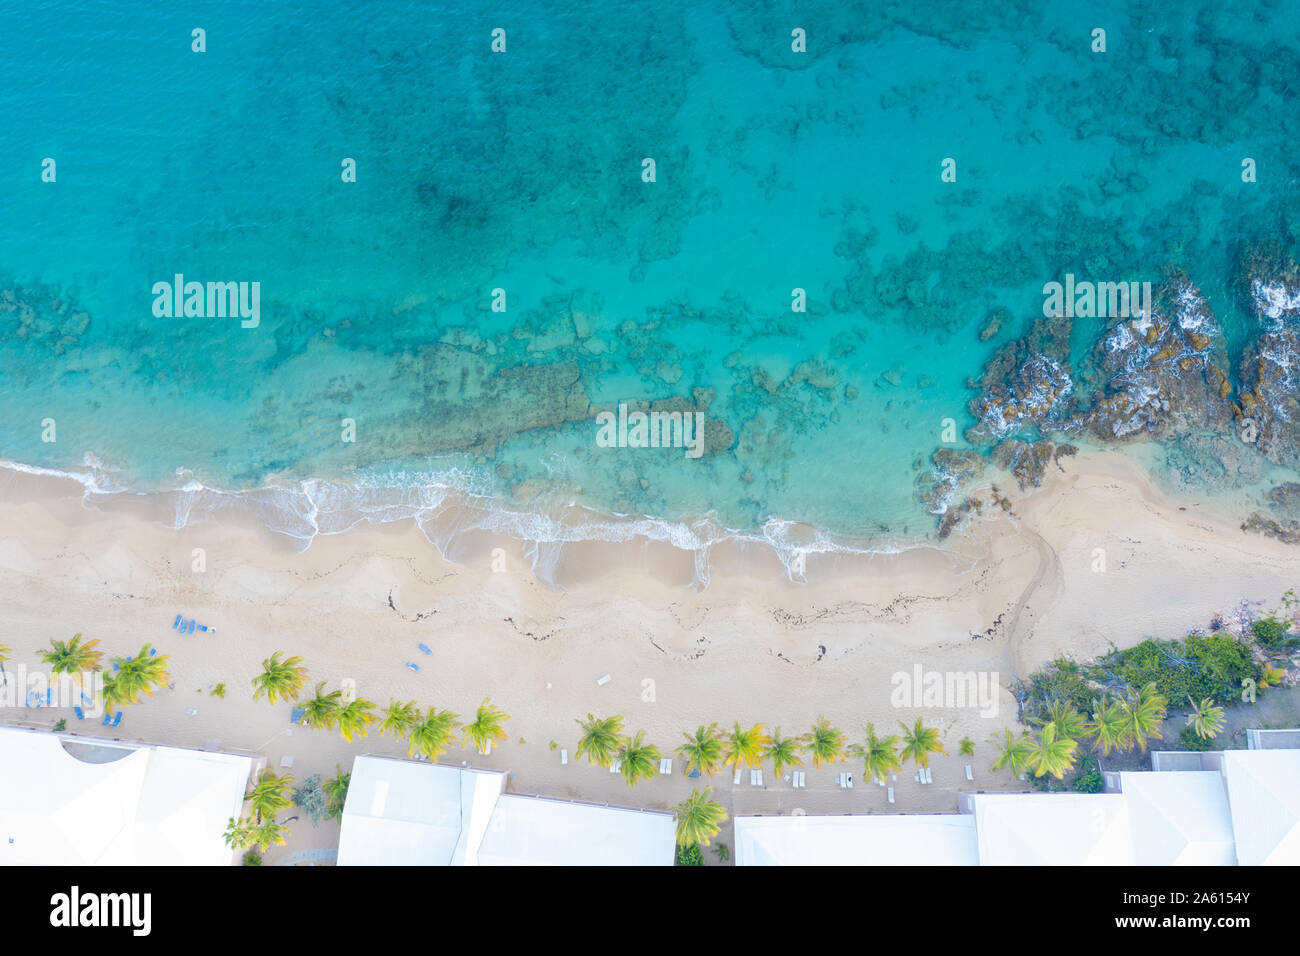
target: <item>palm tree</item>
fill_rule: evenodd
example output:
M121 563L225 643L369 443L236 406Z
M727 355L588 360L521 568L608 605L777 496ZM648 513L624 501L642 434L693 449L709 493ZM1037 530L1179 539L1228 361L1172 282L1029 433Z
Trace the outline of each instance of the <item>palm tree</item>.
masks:
M959 743L959 753L963 756L973 756L975 751L975 742L968 737L963 737Z
M764 725L760 723L744 730L736 721L732 731L727 733L724 738L724 764L729 765L737 771L742 763L751 768L760 768L765 748L771 743L771 738L763 733Z
M673 811L677 829L677 845L682 846L700 845L705 847L719 831L721 824L727 820L728 816L724 808L711 798L711 787L707 787L702 790L694 790L691 796L674 807Z
M992 766L994 773L1008 767L1018 778L1031 766L1033 744L1024 732L1017 736L1009 729L1005 729L1005 740L999 743L996 736L989 741L999 746L999 754Z
M326 818L341 819L346 802L351 773L343 773L340 766L336 764L336 777L322 782L322 788L325 792L327 797L327 803Z
M929 766L929 756L932 752L945 754L938 729L925 727L921 718L917 718L914 727L910 729L900 721L900 725L904 731L902 738L903 746L900 752L900 758L904 761L911 759L920 767L925 768Z
M622 726L623 716L617 715L597 720L590 712L586 721L577 720L583 731L576 753L577 758L585 756L590 764L606 768L611 764L623 742Z
M413 701L399 702L390 697L390 704L385 711L385 715L378 728L381 735L385 736L390 734L396 738L406 737L416 725L420 723L421 714L417 704Z
M153 695L154 687L168 683L172 679L167 670L168 654L149 656L152 644L145 644L134 658L119 657L112 659L119 669L105 679L104 698L107 709L111 712L115 704L134 704L138 702L141 694Z
M638 731L631 740L625 739L618 753L619 771L626 781L629 788L642 779L650 779L658 775L661 753L654 744L644 744L645 731Z
M461 746L467 748L471 743L477 752L485 755L489 753L492 742L504 739L508 736L503 724L511 717L503 710L491 705L490 698L485 698L477 709L475 719L461 728L465 736Z
M286 843L287 826L276 822L272 817L252 825L248 833L248 837L257 848L260 853L265 853L271 845L282 845Z
M676 752L686 763L686 774L696 771L706 773L712 777L722 765L723 743L716 722L707 727L700 725L694 735L684 733L685 743L678 746Z
M414 756L418 753L431 760L435 760L444 754L454 741L456 724L459 714L446 710L441 711L431 707L425 716L410 729L408 741L408 755Z
M88 671L97 671L101 669L102 652L95 650L100 641L94 640L82 643L82 634L78 633L68 642L50 640L52 650L40 653L41 661L50 666L52 675L56 676L60 674L76 675L80 685L83 681L83 674Z
M806 745L816 769L827 763L831 763L843 758L845 754L845 734L838 728L832 727L824 717L819 715L806 739Z
M269 769L264 769L246 798L250 804L250 808L259 822L273 818L276 813L293 805L291 793L293 779L290 774L278 775Z
M1202 739L1209 739L1218 735L1224 728L1226 721L1224 708L1215 704L1211 698L1205 698L1198 704L1189 696L1189 701L1194 709L1187 715L1187 724L1192 727L1197 736Z
M864 762L864 775L880 784L884 784L888 774L901 769L901 762L897 752L899 737L895 735L884 737L878 737L875 732L873 723L868 723L866 730L866 745L852 745L851 754Z
M1094 738L1093 750L1100 748L1102 755L1108 755L1112 749L1119 749L1124 746L1128 735L1123 707L1119 701L1109 697L1099 700L1094 700L1092 719L1084 726L1084 734Z
M1167 699L1157 692L1156 686L1153 682L1146 685L1122 704L1126 741L1131 745L1136 745L1140 752L1145 752L1147 739L1151 737L1162 738L1159 726L1165 715L1167 707Z
M1048 721L1042 728L1038 737L1034 742L1033 749L1030 758L1030 764L1036 776L1043 776L1049 774L1060 780L1074 764L1074 753L1077 747L1077 741L1059 734L1056 725L1053 721Z
M1048 705L1046 718L1033 720L1040 727L1044 726L1049 722L1055 723L1057 736L1076 739L1086 734L1086 722L1084 716L1070 703L1066 701L1053 701Z
M799 738L782 738L779 726L772 735L770 743L764 748L763 756L772 760L774 775L780 777L784 768L792 766L803 766L803 761L799 756L799 752L802 742Z
M263 671L252 680L255 701L265 695L270 703L274 703L278 700L296 700L305 683L307 671L302 665L302 658L295 656L280 661L281 652L277 651L269 658L262 662Z
M243 849L249 847L252 843L252 834L253 820L243 817L238 818L230 817L223 837L226 845L233 849Z
M357 697L338 709L336 716L337 725L340 733L346 741L352 742L355 734L364 737L368 735L368 725L374 723L378 718L374 712L376 704L362 697Z
M327 694L322 691L327 681L317 683L315 696L304 704L299 722L304 726L320 729L331 729L337 724L342 694L342 690L334 690Z

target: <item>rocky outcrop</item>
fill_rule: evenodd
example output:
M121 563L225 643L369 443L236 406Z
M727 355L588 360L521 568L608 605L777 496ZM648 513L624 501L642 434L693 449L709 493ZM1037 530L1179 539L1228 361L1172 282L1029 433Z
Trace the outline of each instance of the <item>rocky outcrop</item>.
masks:
M1243 258L1242 280L1260 322L1260 334L1248 347L1243 357L1240 374L1242 385L1238 410L1240 435L1244 441L1252 443L1269 461L1295 468L1300 466L1300 342L1300 269L1293 260L1280 260L1270 246L1252 248Z
M1011 473L1016 479L1021 489L1040 486L1048 465L1054 463L1060 468L1060 458L1077 454L1077 447L1067 444L1059 444L1047 439L1031 442L1009 439L997 445L992 454L993 462L999 467Z
M1142 439L1171 439L1197 431L1221 431L1230 425L1234 411L1228 399L1230 385L1225 371L1227 356L1222 330L1204 298L1184 273L1174 273L1157 295L1149 314L1121 320L1098 343L1094 356L1103 384L1093 405L1080 416L1076 425L1100 441L1130 441Z
M1067 399L1074 388L1068 359L1069 353L1070 320L1062 318L1043 318L1035 322L1029 335L1003 346L986 367L981 383L982 394L971 402L970 409L979 422L966 431L966 440L983 445L996 444L1011 433L1025 429L1050 430L1069 419Z

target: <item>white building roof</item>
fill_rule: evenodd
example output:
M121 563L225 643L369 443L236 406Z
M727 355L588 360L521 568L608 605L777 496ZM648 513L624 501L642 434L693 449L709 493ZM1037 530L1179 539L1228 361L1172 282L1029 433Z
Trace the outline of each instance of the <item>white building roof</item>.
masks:
M1237 858L1241 865L1300 865L1300 750L1233 750L1224 752L1224 766Z
M1135 863L1139 865L1235 865L1237 861L1231 817L1223 775L1215 771L1188 771L1184 772L1120 772L1121 788L1128 805L1129 823L1134 844Z
M233 854L222 838L229 818L239 816L255 758L238 755L72 738L18 728L0 728L0 865L227 865Z
M341 825L338 865L474 865L479 844L505 780L503 773L366 755L355 758Z
M975 865L979 863L974 817L968 814L946 814L910 815L893 814L842 816L744 816L735 818L735 865Z
M506 793L499 798L478 853L478 865L575 865L579 866L648 865L673 865L675 849L675 823L671 814L575 803Z
M972 800L978 837L980 864L985 865L1130 865L1136 862L1127 802L1123 793L1105 794L1054 793L1050 794L976 794Z

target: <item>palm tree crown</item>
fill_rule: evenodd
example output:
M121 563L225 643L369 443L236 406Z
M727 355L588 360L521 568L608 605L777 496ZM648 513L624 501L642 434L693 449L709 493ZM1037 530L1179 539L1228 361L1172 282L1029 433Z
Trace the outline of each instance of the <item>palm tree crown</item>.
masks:
M676 752L686 763L686 773L697 771L713 776L721 766L723 757L723 743L716 723L707 726L700 725L693 735L684 733L685 743L679 745Z
M255 701L265 695L270 703L274 703L278 700L296 700L306 681L306 669L302 664L302 658L296 656L281 660L280 656L281 652L277 651L269 658L262 662L263 671L252 680Z
M707 846L728 817L724 807L711 799L711 787L707 787L702 790L695 790L690 797L678 804L673 811L677 826L677 845L682 846L700 845Z
M937 729L925 727L921 718L917 718L914 727L910 729L900 721L904 733L902 737L903 745L899 755L902 760L911 760L922 768L928 767L930 753L946 754Z
M755 769L760 767L765 749L771 742L771 738L763 732L764 726L761 722L746 729L735 722L733 730L725 734L724 763L736 769L742 764Z
M475 719L461 728L464 735L462 746L467 748L471 744L479 753L484 753L493 741L506 739L507 733L503 724L511 718L505 711L492 705L489 698L485 698L477 709Z
M624 718L620 715L599 719L589 713L586 721L576 720L583 731L576 753L577 758L586 757L589 763L606 769L615 758L623 741L622 724Z

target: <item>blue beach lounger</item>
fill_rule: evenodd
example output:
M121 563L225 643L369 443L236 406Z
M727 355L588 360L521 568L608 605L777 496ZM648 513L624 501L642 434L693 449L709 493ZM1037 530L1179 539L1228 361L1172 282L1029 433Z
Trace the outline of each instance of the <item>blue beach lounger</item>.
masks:
M198 625L198 630L202 632L206 632L210 629L205 625Z
M38 693L34 690L28 692L24 706L31 707L35 706L37 694Z
M302 716L305 711L305 708L299 707L294 707L291 712L291 723L298 724L301 720Z
M195 619L191 619L188 626L187 634L193 634L196 627L196 623Z
M78 720L84 720L84 713L82 707L79 705L74 705L74 712Z
M406 662L405 666L413 671L418 672L420 671L420 666L413 662Z
M111 725L113 727L117 727L121 722L124 712L120 710L114 715Z
M418 647L423 653L427 655L431 655L432 653L431 649L423 643L419 643Z
M151 648L149 656L153 657L157 655L157 648Z
M93 704L93 699L83 691L81 693L81 700L83 703L88 705Z
M113 719L113 715L106 712L101 722L101 726L108 726Z
M172 629L178 629L179 625L180 625L183 618L182 614L178 613L172 625Z
M53 706L52 701L52 689L48 688L45 697L45 702L46 706Z

